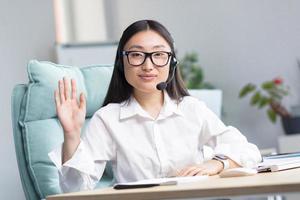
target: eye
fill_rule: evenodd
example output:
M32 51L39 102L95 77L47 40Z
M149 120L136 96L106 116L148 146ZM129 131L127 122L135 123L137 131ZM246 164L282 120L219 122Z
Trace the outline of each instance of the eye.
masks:
M153 55L155 58L162 58L167 57L168 54L165 52L154 52Z
M129 56L135 58L143 57L145 55L143 53L139 52L131 52L130 51Z

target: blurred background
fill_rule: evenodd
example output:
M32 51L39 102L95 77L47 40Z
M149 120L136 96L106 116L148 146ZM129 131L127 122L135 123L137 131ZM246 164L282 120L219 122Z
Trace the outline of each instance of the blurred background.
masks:
M264 110L258 110L249 104L249 99L239 99L239 91L246 84L250 82L256 84L279 77L290 87L290 95L284 99L283 103L288 109L300 103L300 70L299 66L300 54L300 1L294 0L196 0L91 0L59 0L49 1L28 0L24 1L10 0L0 0L0 59L2 64L0 76L1 102L0 120L1 126L0 147L1 157L0 174L0 199L25 199L19 177L14 147L11 119L11 102L10 97L14 85L28 82L26 67L28 61L32 59L43 60L72 65L103 64L109 64L113 62L115 54L115 49L123 30L134 21L142 19L153 19L157 20L167 27L174 38L179 59L189 52L195 52L198 56L199 62L205 74L205 79L223 92L222 111L222 120L228 125L236 126L251 142L257 144L260 149L269 149L279 151L286 146L291 147L293 151L300 151L300 140L299 134L294 134L292 139L294 147L289 143L279 143L287 138L279 120L274 124L268 119Z

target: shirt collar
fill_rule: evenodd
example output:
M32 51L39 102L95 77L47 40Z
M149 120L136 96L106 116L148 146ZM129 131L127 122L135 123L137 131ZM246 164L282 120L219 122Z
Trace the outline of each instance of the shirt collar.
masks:
M138 115L142 117L153 119L140 105L137 101L132 95L129 100L123 102L120 106L120 118L121 120L127 118L134 117L132 116ZM182 111L179 108L178 103L170 98L166 91L164 91L164 103L160 113L157 119L157 120L166 118L174 114L181 115L183 115Z

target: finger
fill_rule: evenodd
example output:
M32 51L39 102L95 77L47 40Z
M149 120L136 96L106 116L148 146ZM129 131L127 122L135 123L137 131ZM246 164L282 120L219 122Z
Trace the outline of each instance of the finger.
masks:
M54 93L56 107L60 106L60 104L61 104L58 90L55 90Z
M198 170L201 170L201 168L195 167L191 168L189 171L188 170L184 176L195 176L193 175L198 174L196 173L200 171Z
M76 81L73 79L71 79L72 94L71 97L72 99L76 99L77 98L76 95L77 91L76 90Z
M204 169L199 167L197 168L193 169L195 170L190 171L188 175L186 176L194 176L198 174L200 175L204 170Z
M189 170L190 167L187 167L181 170L180 171L177 176L183 176L184 172L185 174L187 170Z
M85 111L86 107L86 101L85 97L83 93L81 93L80 96L80 102L79 107L80 109L84 109Z
M64 89L64 85L62 80L59 80L59 89L60 103L63 103L65 100Z
M63 80L64 84L64 92L65 98L66 100L70 98L69 93L69 81L66 76L65 78L64 76Z
M181 176L184 172L186 169L181 169L183 170L178 170L176 174L176 176Z
M181 173L181 176L186 176L192 171L196 168L194 167L191 167L187 168L187 169L182 172L184 173Z
M199 176L210 175L209 172L206 171L206 170L202 170L200 171L193 176Z

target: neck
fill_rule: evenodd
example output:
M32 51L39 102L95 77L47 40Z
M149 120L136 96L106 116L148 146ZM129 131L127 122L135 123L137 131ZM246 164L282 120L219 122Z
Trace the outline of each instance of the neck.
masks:
M154 93L147 93L136 91L134 91L133 95L140 105L144 108L151 107L156 106L154 107L161 106L162 106L164 101L164 96L162 91L158 91Z
M162 91L158 91L154 93L145 93L137 91L134 91L133 95L142 108L148 112L153 118L156 118L158 115L163 105L164 100L164 96Z

